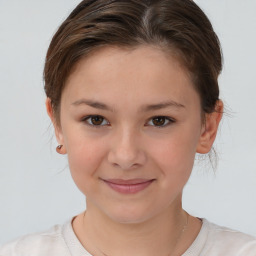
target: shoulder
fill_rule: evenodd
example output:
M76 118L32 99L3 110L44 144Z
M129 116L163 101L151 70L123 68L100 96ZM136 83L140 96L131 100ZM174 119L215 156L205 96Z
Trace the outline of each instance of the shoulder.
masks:
M40 256L51 255L60 256L58 255L64 256L68 255L64 240L62 236L62 225L57 225L49 230L44 232L27 235L17 239L2 246L0 246L0 256Z
M221 255L244 256L256 256L256 238L254 237L232 229L214 224L204 220L205 225L208 229L208 233L206 241L204 250L206 256L208 251L212 253L209 255Z

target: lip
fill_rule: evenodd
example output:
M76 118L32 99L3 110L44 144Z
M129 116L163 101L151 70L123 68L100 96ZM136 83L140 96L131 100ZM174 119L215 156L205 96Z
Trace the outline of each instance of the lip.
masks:
M145 189L150 185L151 185L154 180L155 179L132 179L128 180L118 179L109 179L105 180L103 179L104 182L112 189L120 193L125 194L134 194L139 192Z

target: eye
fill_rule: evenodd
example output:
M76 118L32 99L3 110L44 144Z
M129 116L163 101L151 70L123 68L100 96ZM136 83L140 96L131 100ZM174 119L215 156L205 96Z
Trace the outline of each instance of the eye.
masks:
M88 116L82 119L84 120L81 121L85 121L88 125L95 126L95 127L98 126L102 126L109 125L109 123L104 117L97 115L90 115L92 116Z
M162 128L167 126L170 125L170 124L175 122L176 121L168 117L164 116L157 116L152 118L151 118L149 122L147 123L150 125L154 126L158 128Z

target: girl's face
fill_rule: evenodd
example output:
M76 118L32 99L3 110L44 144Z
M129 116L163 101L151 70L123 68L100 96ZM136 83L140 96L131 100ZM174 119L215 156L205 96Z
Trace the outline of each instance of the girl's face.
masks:
M80 61L70 76L62 95L60 119L61 127L55 127L58 142L64 146L63 150L67 153L72 176L77 186L87 198L87 210L93 209L116 221L124 223L138 223L149 219L171 208L180 207L182 190L190 176L196 152L205 153L210 150L216 133L215 128L210 137L211 125L210 117L206 121L206 125L202 125L201 115L200 98L186 72L175 59L167 55L159 49L147 46L142 46L133 50L126 50L118 48L105 48Z

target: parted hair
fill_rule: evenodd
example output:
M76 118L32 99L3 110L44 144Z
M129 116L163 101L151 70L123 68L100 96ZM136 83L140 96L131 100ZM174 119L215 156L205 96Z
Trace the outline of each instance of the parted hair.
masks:
M209 20L202 10L191 0L84 0L76 7L61 25L53 37L48 50L45 63L44 72L45 89L46 95L50 98L56 121L59 122L59 118L61 95L67 79L75 65L83 58L85 58L102 47L113 46L121 47L132 49L144 45L150 45L158 47L177 58L191 77L193 84L201 99L201 105L203 113L211 113L215 111L216 104L219 98L219 94L218 77L222 69L222 56L220 44L218 39Z

